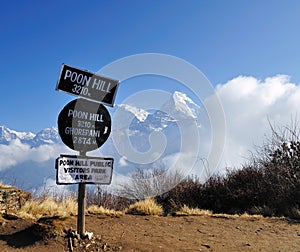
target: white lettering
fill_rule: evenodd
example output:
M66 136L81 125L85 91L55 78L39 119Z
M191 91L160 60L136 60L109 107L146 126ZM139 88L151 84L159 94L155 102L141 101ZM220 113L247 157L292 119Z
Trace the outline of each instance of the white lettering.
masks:
M85 76L84 77L82 85L85 85L85 83L88 88L91 78L92 77Z
M84 111L80 111L69 109L68 113L68 117L83 119L87 120L88 118L88 112Z
M77 78L76 79L77 83L80 84L82 83L83 79L83 74L78 74Z
M109 85L108 83L106 90L107 93L111 93L110 90L111 83L109 81Z
M84 87L85 83L88 88L91 79L92 78L80 73L79 75L77 72L73 72L69 70L66 70L66 72L64 78L65 79L70 79L71 82L78 84Z
M73 72L70 79L72 82L75 82L77 78L77 73L75 72Z
M102 114L100 115L101 114L90 113L90 115L89 119L92 121L103 122L103 115Z
M70 127L66 127L65 130L65 134L70 135L77 136L81 136L96 137L100 137L101 135L101 134L100 130L96 130L92 129L88 130L89 129L74 128Z
M101 80L99 80L95 78L93 83L92 88L97 88L95 89L101 90L102 87L105 83L105 81Z
M72 72L69 70L67 70L65 74L64 79L69 78L70 77Z

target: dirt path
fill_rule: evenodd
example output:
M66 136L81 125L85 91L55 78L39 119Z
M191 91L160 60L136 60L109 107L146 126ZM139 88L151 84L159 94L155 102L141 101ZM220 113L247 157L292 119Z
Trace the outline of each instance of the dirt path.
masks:
M169 217L141 216L127 215L119 218L115 218L100 216L87 216L86 221L86 230L95 234L92 240L74 244L73 251L219 251L295 251L300 252L300 224L292 223L281 219L259 218L240 218L199 216ZM76 230L76 217L71 217L64 221L58 220L52 220L49 226L49 233L54 232L60 235L42 241L37 233L37 229L33 222L21 220L13 220L7 221L0 229L0 251L69 251L68 246L68 239L63 237L63 231L71 228Z

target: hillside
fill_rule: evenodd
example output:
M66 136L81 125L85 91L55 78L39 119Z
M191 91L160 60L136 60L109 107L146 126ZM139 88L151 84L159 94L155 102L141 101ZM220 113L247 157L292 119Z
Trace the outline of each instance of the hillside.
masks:
M30 195L15 187L1 185L0 196L1 213L0 218L0 251L40 251L132 251L296 251L300 252L300 221L277 217L267 218L260 215L254 215L244 214L240 215L214 214L209 211L184 208L172 215L162 216L162 207L156 204L154 200L146 200L130 205L125 211L116 211L94 206L89 206L86 210L85 230L93 234L90 239L81 239L77 234L77 202L73 199L67 199L60 202L56 202L49 198L39 199L31 199Z
M119 218L91 215L86 217L86 230L94 233L92 240L85 240L74 244L73 251L227 251L300 251L300 224L290 223L286 220L275 218L249 217L237 217L225 215L217 217L207 216L190 216L172 217L142 216L126 215ZM38 222L38 224L28 220L5 220L5 224L0 227L0 247L1 251L32 251L70 251L68 247L68 238L63 230L76 229L76 217L70 217L64 220L54 219L45 219ZM44 236L42 240L43 231Z

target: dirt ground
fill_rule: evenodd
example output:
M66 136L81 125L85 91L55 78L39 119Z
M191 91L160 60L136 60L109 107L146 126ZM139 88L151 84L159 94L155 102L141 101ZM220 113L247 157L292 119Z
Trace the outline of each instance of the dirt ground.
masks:
M144 216L126 215L119 218L104 216L86 216L86 231L93 232L93 238L89 239L77 239L75 233L77 222L76 217L71 217L64 220L58 219L45 219L38 222L11 218L1 221L0 232L0 251L37 251L41 252L46 251L218 251L282 251L300 251L300 224L283 219L267 218L250 218L222 216L217 217L207 216L194 216L166 217Z

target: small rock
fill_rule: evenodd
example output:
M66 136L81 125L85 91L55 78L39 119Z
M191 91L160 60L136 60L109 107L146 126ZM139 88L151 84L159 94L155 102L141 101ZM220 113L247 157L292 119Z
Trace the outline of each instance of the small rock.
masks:
M91 239L93 236L93 232L87 232L86 231L85 236L88 240L92 240Z
M250 243L246 243L246 246L251 246L251 244Z
M1 226L5 226L6 222L3 218L0 218L0 224Z
M107 243L106 243L102 245L102 249L105 251L107 251L108 247L109 247Z
M71 251L72 252L73 250L72 240L69 236L68 241L68 245L69 251Z
M200 245L207 248L211 248L212 247L208 244L202 244Z
M73 247L77 247L78 245L78 239L74 239L76 238L72 239L72 245Z
M2 215L4 219L9 220L17 220L20 218L16 215L11 213L9 214L10 213L6 213Z

